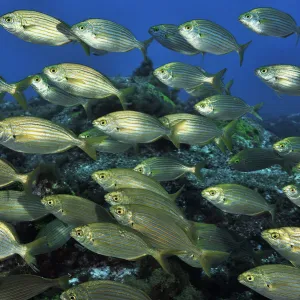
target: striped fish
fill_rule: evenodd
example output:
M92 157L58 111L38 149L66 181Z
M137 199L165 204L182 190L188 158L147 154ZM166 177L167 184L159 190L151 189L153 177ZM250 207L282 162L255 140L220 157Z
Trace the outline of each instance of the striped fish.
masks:
M210 74L201 68L196 66L179 62L173 62L164 65L154 70L153 74L157 78L163 83L173 88L191 89L205 83L209 84L219 91L221 92L222 79L227 69L226 68L222 70L215 74Z
M250 41L243 45L238 44L234 36L227 30L221 26L211 21L202 19L200 20L192 20L183 24L179 26L179 32L192 46L200 51L214 54L219 55L226 54L235 51L239 54L240 60L240 66L242 65L245 51L249 45L253 41Z
M228 213L244 215L253 216L261 214L264 212L269 212L274 220L275 216L275 206L268 204L262 196L257 192L247 187L241 185L235 184L220 184L215 186L204 189L201 193L204 198L223 211Z
M130 30L121 25L111 21L102 19L89 19L72 26L72 32L88 45L92 48L92 51L96 50L96 55L99 50L107 52L127 52L137 48L143 53L145 61L147 58L147 49L153 39L153 37L143 42L137 40L134 36ZM103 55L104 53L99 54Z
M300 227L283 227L281 228L270 229L264 230L261 234L262 238L267 242L281 255L286 259L290 261L295 267L300 267Z
M47 215L48 213L47 211L41 203L39 197L35 195L29 195L22 192L16 191L6 190L4 191L0 191L0 219L5 221L12 222L16 222L31 221L39 219Z
M69 276L64 276L59 278L53 279L45 278L38 276L27 274L23 274L19 275L11 275L1 280L0 297L1 300L28 300L42 293L50 288L55 287L65 290L69 287Z
M97 71L89 67L82 65L78 64L66 63L45 67L43 70L43 72L52 84L56 85L58 88L62 89L66 92L76 96L81 97L95 99L105 98L109 96L114 95L118 97L124 109L125 109L126 105L125 97L134 91L134 88L129 88L122 90L118 90L108 78Z
M164 211L169 217L173 218L173 222L177 223L183 230L190 234L190 230L192 223L186 219L185 215L179 207L177 207L176 203L169 198L165 197L150 190L143 189L137 188L126 188L122 189L115 191L109 193L104 196L105 201L111 205L125 205L132 204L148 206L148 207Z
M155 180L149 177L139 173L131 169L114 168L116 169L101 170L94 172L92 175L92 179L96 181L104 190L108 191L112 191L125 188L136 188L149 190L166 198L175 199L180 193L182 189L181 189L174 194L168 194L166 190Z
M264 82L268 86L274 90L278 95L283 94L294 96L300 96L300 68L296 66L292 65L270 65L268 66L264 66L256 69L255 72L256 76Z
M95 150L88 142L88 140L78 138L73 132L47 120L35 117L28 117L12 117L0 121L0 144L10 149L18 152L40 154L60 153L77 146L88 154L91 158L96 159L96 154Z
M0 222L0 261L16 254L20 255L33 270L37 271L36 264L36 260L32 253L44 244L45 240L44 238L39 239L27 244L21 244L17 235L14 229L11 225L4 222Z
M68 240L72 237L70 236L72 229L75 227L72 225L68 225L64 223L58 219L54 219L54 220L50 222L43 226L41 230L37 233L36 239L42 238L45 237L46 239L45 244L44 242L43 247L41 247L35 251L34 250L34 255L49 253L58 249L68 242Z
M134 144L143 143L150 143L155 141L162 137L168 137L173 143L178 148L178 143L173 134L173 130L166 127L155 117L141 112L131 111L117 111L99 118L93 121L93 126L99 130L100 130L114 139L121 142Z
M300 186L298 185L287 185L282 189L284 193L288 198L291 201L296 205L300 207Z
M148 30L149 34L153 36L156 41L157 41L163 46L173 51L188 55L195 55L200 53L205 54L198 50L193 47L179 34L178 30L178 26L173 24L160 24L162 25L157 25L153 26Z
M250 288L260 294L270 299L277 300L298 300L300 297L300 287L299 283L300 279L300 269L291 266L276 264L271 264L269 265L265 265L254 268L243 273L238 277L238 281L242 284Z
M41 201L42 204L47 211L47 212L52 214L60 220L65 223L69 225L79 226L84 225L88 223L107 222L113 222L114 220L106 210L100 205L94 202L87 199L71 195L59 194L55 195L45 196Z
M134 170L152 178L158 181L170 181L175 180L181 177L187 173L191 173L200 178L201 176L200 170L204 167L205 163L204 162L200 162L193 166L189 166L178 160L174 158L168 157L152 157L145 160L136 166Z
M153 246L158 249L170 254L177 255L190 253L195 261L199 262L206 274L210 275L210 264L214 261L214 255L216 260L220 259L220 257L224 257L224 253L217 251L208 251L199 249L182 229L167 215L162 211L142 205L117 205L110 208L111 212L120 224L131 227L146 236ZM208 262L207 257L211 257Z
M99 299L104 300L151 300L143 291L119 282L102 280L98 280L94 281L89 281L78 285L69 289L61 294L60 299L63 300L72 300L76 299L85 300Z
M262 120L257 111L262 107L263 103L260 103L254 106L251 106L246 103L239 97L234 97L230 95L214 95L203 100L194 105L195 110L202 115L212 119L219 120L230 120L237 119L246 114L250 113L257 117L258 119Z
M137 260L148 255L153 256L160 264L165 271L169 273L169 267L162 254L151 246L145 237L136 231L123 225L108 223L95 223L84 226L75 228L70 235L83 246L93 252L106 256L119 258L127 260Z
M298 35L297 42L299 37L300 30L292 16L284 12L274 8L270 7L265 7L263 8L256 8L244 13L239 16L239 21L247 27L253 31L261 35L279 37L285 38L295 33Z
M288 137L273 144L273 150L280 156L290 158L299 163L300 159L300 137Z
M86 53L89 54L89 47L79 40L79 38L71 31L71 27L67 24L60 20L45 14L39 12L27 10L18 10L4 15L0 17L0 25L9 32L23 40L31 43L45 45L55 46L59 46L67 44L73 41L79 42L83 47Z

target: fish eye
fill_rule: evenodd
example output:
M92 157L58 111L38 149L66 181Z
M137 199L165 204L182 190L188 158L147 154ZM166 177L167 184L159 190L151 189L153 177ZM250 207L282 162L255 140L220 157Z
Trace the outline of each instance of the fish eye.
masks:
M275 240L279 238L280 237L279 233L274 232L272 233L271 234L271 238Z
M54 74L57 72L57 68L50 68L50 72Z
M79 27L80 30L84 30L85 27L82 25L80 26Z
M205 108L205 104L204 103L200 103L202 104L199 104L200 109L201 108Z
M245 18L250 19L251 17L251 15L249 14L247 14L246 13Z
M116 209L116 213L119 215L122 215L123 213L123 209L120 207Z
M290 190L293 194L294 193L296 192L296 189L293 187L291 187Z
M254 280L254 276L250 275L247 275L246 279L251 282Z
M53 200L48 200L47 202L49 206L53 206L54 203Z
M153 31L158 32L159 30L159 28L157 27L153 27Z
M164 68L163 70L162 68L160 71L161 74L164 74L165 72Z
M80 230L76 230L76 235L79 237L83 236L83 232L80 228Z
M5 21L8 23L11 23L13 21L12 17L5 17Z
M104 173L103 173L99 175L100 180L101 179L105 179L105 177L106 177Z
M239 163L240 161L241 160L237 159L233 161L236 163Z
M76 300L76 296L73 294L71 294L69 298L71 300Z
M105 126L107 123L108 122L104 119L103 119L101 120L100 121L100 125Z
M267 68L263 68L262 70L261 68L261 73L265 74L269 71L268 70Z
M216 192L215 190L211 190L210 192L209 190L209 193L212 197L213 196L217 193Z
M113 195L113 200L117 202L119 201L119 197L115 195L114 197Z
M279 144L280 149L281 148L284 148L284 144Z
M136 171L140 172L141 174L143 171L142 167L139 167Z
M37 76L37 77L34 78L35 83L36 82L40 82L41 80L41 78Z
M189 24L188 24L183 27L187 30L189 30L193 27Z

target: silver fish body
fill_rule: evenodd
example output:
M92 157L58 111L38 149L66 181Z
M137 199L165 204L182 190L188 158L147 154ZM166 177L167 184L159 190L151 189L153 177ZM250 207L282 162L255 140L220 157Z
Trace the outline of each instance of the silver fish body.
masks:
M299 207L300 207L300 186L298 185L287 185L282 189L284 193L288 198L291 201L296 205Z

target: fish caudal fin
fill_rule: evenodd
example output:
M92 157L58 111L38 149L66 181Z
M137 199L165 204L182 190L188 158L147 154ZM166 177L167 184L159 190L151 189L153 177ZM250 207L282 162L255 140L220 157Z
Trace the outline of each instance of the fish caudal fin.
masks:
M154 37L152 37L142 42L139 42L139 44L138 48L142 51L144 58L145 62L146 61L148 60L147 51L149 46L152 42L154 39Z
M92 141L88 138L86 139L79 139L81 140L81 144L79 146L82 150L94 160L98 159L97 158L96 150L94 145Z
M223 128L223 134L221 138L221 139L225 145L226 145L227 149L231 151L232 147L232 136L236 128L236 123L237 125L238 120L233 120Z
M245 51L252 42L253 41L249 41L248 43L241 45L239 45L238 51L237 51L239 55L240 59L240 66L242 66L244 57L244 53Z
M276 213L277 207L275 203L274 205L270 205L270 210L269 211L271 215L272 219L272 222L275 222Z
M21 107L25 110L27 110L27 104L25 96L21 91L17 91L11 95L16 99L16 100Z
M177 149L181 148L180 147L180 141L179 141L177 132L181 130L182 130L182 125L183 127L186 121L184 120L179 122L176 125L172 126L171 131L169 135L167 135L168 139L172 142Z
M153 256L155 259L160 265L165 272L169 274L172 274L170 265L166 257L167 256L160 252L156 252L158 253L153 254Z
M38 177L41 172L41 166L39 166L31 172L25 175L21 175L21 181L24 187L24 191L28 194L31 194L32 192L32 187L33 183L37 180Z
M99 100L97 99L90 99L85 102L81 104L85 111L87 116L89 119L93 119L92 107L96 102L97 101Z
M225 94L227 95L231 95L231 88L234 82L234 81L232 78L225 86Z
M212 82L213 87L221 94L222 92L222 81L223 77L227 70L227 68L225 68L223 69L214 75Z
M136 88L134 87L130 87L120 90L120 93L121 94L117 95L121 103L123 110L126 110L127 109L127 105L128 103L126 101L126 97L129 95L133 94Z
M257 118L262 121L263 120L262 118L258 113L258 112L262 107L264 103L262 102L260 103L259 103L252 107L251 113Z
M70 287L69 280L70 279L68 275L67 275L54 279L54 282L55 286L63 290L67 290Z
M210 271L211 267L219 264L226 260L229 256L230 254L226 252L216 251L204 250L203 249L202 254L199 260L204 272L210 277Z
M194 175L199 179L202 179L201 171L204 167L206 164L205 160L200 162L195 165L194 171Z
M36 266L36 259L34 255L36 255L36 253L40 253L40 249L43 249L45 244L46 242L47 244L47 239L44 235L44 237L37 239L32 242L25 245L26 247L26 252L24 256L24 259L29 266L36 272L38 271L38 268Z
M170 194L169 195L170 199L174 201L176 200L179 195L180 195L183 190L185 186L184 184L176 193Z

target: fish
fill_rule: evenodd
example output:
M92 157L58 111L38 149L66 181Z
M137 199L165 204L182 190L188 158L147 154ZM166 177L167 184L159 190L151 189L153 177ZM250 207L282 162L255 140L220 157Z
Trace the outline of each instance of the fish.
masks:
M147 49L153 40L153 37L145 41L138 41L130 30L123 26L112 21L103 19L88 19L72 26L71 31L77 36L84 42L88 45L93 49L108 52L127 52L132 50L136 48L140 50L144 56L144 60L147 60Z
M231 184L219 184L215 186L209 187L203 190L201 194L204 198L223 211L228 213L235 214L243 215L254 216L267 212L271 214L273 221L275 218L275 205L268 204L262 196L257 192L243 185L235 184L229 183Z
M40 219L49 214L45 208L40 201L40 197L30 194L23 192L9 190L0 191L0 220L11 222L19 222L32 221Z
M39 175L41 173L42 167L41 165L37 167L32 171L26 174L22 174L18 172L14 166L4 159L0 159L0 187L5 187L11 185L12 183L19 182L23 185L25 191L29 194L31 193L32 189L32 185Z
M194 105L194 109L199 113L204 116L216 120L222 120L224 121L237 119L248 113L252 114L261 121L262 119L258 113L259 109L263 106L263 103L259 103L254 106L251 106L244 102L241 98L228 95L215 95L206 98L199 102Z
M54 46L59 46L67 44L74 41L79 42L87 54L89 55L89 47L78 38L72 31L70 26L64 22L51 16L45 14L40 12L29 10L17 10L6 14L0 17L0 25L6 30L12 34L25 41L36 44Z
M118 111L110 113L95 120L92 123L94 127L108 135L112 138L118 141L125 143L129 143L134 145L140 143L150 143L155 141L163 137L168 137L173 143L177 147L179 147L178 141L176 139L173 134L173 130L164 126L156 117L140 112L127 110L125 111Z
M66 92L71 94L75 96L93 99L105 98L109 96L114 95L119 99L124 110L126 109L126 96L133 93L135 89L134 87L130 87L122 90L117 89L109 79L105 76L99 72L94 69L84 65L79 64L67 63L58 64L46 67L43 69L43 73L51 83Z
M299 207L300 207L300 186L295 184L293 185L288 185L286 186L282 189L284 193L288 198L291 201L296 205Z
M222 70L215 74L210 74L201 68L197 66L192 65L179 62L172 62L155 69L152 74L163 83L170 87L180 89L191 89L202 85L203 84L208 84L215 88L216 90L221 91L222 82L221 82L224 75L227 70L226 68Z
M239 54L240 60L240 66L242 66L245 51L251 43L253 41L250 41L245 44L238 44L234 36L227 30L223 27L213 22L208 20L199 19L189 21L182 24L178 27L179 32L192 46L200 51L217 55L221 55L229 53L235 51Z
M154 37L154 39L158 42L163 46L173 51L181 53L187 55L196 55L202 53L203 55L205 54L191 46L179 33L178 30L178 26L173 24L158 24L160 25L151 26L148 31L149 34Z
M81 105L84 109L87 115L91 117L90 106L96 100L92 99L89 99L78 97L68 93L63 90L56 87L57 86L50 85L45 75L41 74L42 75L38 74L31 77L31 85L36 92L37 92L40 97L47 101L56 105L64 106L65 107L69 107Z
M182 210L176 205L175 200L165 197L150 190L138 188L124 188L109 193L104 196L104 200L111 205L125 205L132 204L148 206L148 207L160 210L162 210L172 218L173 218L173 222L177 223L180 227L190 235L193 225L193 223L187 220Z
M83 246L93 252L106 256L119 258L132 261L137 260L148 255L153 256L166 272L170 273L168 262L167 262L162 253L152 247L145 237L138 232L128 227L117 224L109 223L93 223L81 227L77 227L71 231L71 236Z
M152 98L153 96L159 100L161 101L159 102L165 106L166 104L171 111L175 109L176 108L176 104L167 96L153 85L149 83L146 83L145 85L147 89L147 93L149 93Z
M249 149L245 149L241 151L235 155L230 158L228 162L229 166L236 170L244 172L248 172L260 170L267 168L269 168L274 165L280 165L284 170L290 174L293 166L293 161L286 157L280 157L273 149L263 148L251 148Z
M92 179L98 183L104 190L109 191L113 191L126 188L135 188L149 190L166 198L172 199L176 199L182 191L183 187L174 194L170 194L161 186L159 182L147 176L135 171L131 169L119 168L113 168L115 169L100 170L95 172L91 175Z
M228 256L222 252L216 251L208 251L197 248L187 234L167 215L162 211L142 205L118 205L114 206L111 206L110 211L120 224L127 226L136 230L147 237L154 248L164 251L172 255L190 254L195 261L199 262L206 274L210 276L210 268L212 263L221 260Z
M293 169L292 168L293 173L297 174L300 173L300 163L299 163L295 165Z
M299 284L300 278L300 269L291 266L276 264L271 264L269 265L265 265L254 268L243 273L238 277L238 281L242 284L262 295L269 299L278 300L283 300L287 299L292 300L298 300L300 296L300 288Z
M72 225L68 225L64 223L58 219L54 219L54 220L44 225L43 226L39 231L35 239L38 239L44 237L46 238L46 241L42 247L33 252L35 256L36 255L40 254L49 253L58 249L68 242L68 240L72 237L70 236L72 229L75 227Z
M283 227L281 228L270 229L264 230L261 234L262 238L267 242L281 255L286 259L290 261L296 268L300 266L300 227Z
M100 280L87 281L89 282L82 283L69 289L61 294L60 299L63 300L82 300L99 299L112 300L116 299L123 300L151 300L144 292L138 289L125 284L114 281Z
M295 160L296 162L300 162L300 137L287 137L273 144L273 150L280 156L284 157L288 157Z
M300 67L292 65L268 65L260 67L255 70L255 75L263 82L272 89L279 95L284 94L291 96L300 96Z
M63 222L69 225L79 226L84 225L88 223L107 222L113 222L113 219L107 211L100 205L94 202L87 199L76 196L64 194L53 195L45 196L41 201L42 204L47 211Z
M45 237L26 244L21 244L18 237L16 232L12 225L11 225L2 221L0 223L0 260L6 259L16 254L22 257L25 261L34 271L38 271L36 264L36 259L32 254L35 250L42 246L45 241ZM0 290L2 290L1 285L0 286Z
M219 128L217 124L212 120L203 116L199 116L188 114L184 114L180 113L178 114L168 115L160 118L161 121L165 126L174 127L173 134L178 142L180 143L191 145L198 145L202 146L210 143L214 141L221 151L225 153L225 145L230 151L232 148L232 144L231 137L235 130L237 120L232 121L223 128Z
M189 166L178 160L174 158L170 157L152 157L145 160L136 166L133 170L150 177L158 181L170 181L175 180L181 177L187 173L192 173L197 177L201 179L201 170L205 165L205 161L202 161L193 166Z
M289 35L297 34L297 43L300 34L300 30L296 23L294 19L291 15L280 10L276 9L272 7L261 7L250 10L244 13L239 16L239 21L248 28L257 33L261 35L285 38L291 36Z
M12 150L19 152L37 154L46 154L63 152L76 146L78 147L88 154L92 159L96 160L96 151L88 142L88 140L78 138L73 132L45 119L34 117L25 116L23 117L11 117L0 121L0 144Z

